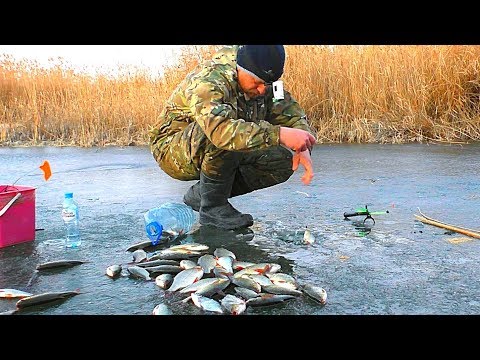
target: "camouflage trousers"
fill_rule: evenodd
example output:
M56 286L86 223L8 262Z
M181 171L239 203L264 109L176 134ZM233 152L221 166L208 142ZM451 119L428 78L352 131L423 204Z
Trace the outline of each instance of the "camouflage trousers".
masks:
M204 136L201 141L200 151L192 154L191 137L192 131L202 131L196 123L192 123L184 130L174 135L159 147L152 148L152 154L162 170L172 178L187 181L200 179L200 171L211 178L235 175L231 196L235 196L282 183L289 179L293 173L292 166L292 152L281 146L275 146L262 150L243 152L222 150L216 147Z

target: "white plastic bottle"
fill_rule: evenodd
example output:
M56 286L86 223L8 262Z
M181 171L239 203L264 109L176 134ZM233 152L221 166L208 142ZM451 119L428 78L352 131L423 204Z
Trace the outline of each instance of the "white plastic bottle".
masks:
M62 216L65 226L66 231L65 246L68 248L75 248L81 246L81 241L79 227L79 215L78 206L77 202L73 198L73 193L69 192L64 194L64 198L62 212Z
M189 206L183 203L177 203L167 202L158 207L151 209L144 214L145 229L149 238L154 242L158 242L162 236L162 231L171 235L177 236L189 232L194 224L198 221L198 214Z

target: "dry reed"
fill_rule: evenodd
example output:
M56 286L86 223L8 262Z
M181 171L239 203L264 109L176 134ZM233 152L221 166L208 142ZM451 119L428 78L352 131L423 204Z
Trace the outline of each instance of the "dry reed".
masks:
M286 87L306 110L319 142L396 143L434 141L450 143L480 141L480 46L396 46L390 45L348 46L288 45L286 67L283 78ZM89 146L124 145L147 145L147 128L155 122L162 110L165 101L176 86L201 60L210 56L219 46L186 46L176 64L165 68L162 77L153 79L145 69L133 67L124 68L117 77L101 74L93 76L77 71L61 61L49 69L42 68L35 62L14 60L5 54L0 60L0 146L62 145Z

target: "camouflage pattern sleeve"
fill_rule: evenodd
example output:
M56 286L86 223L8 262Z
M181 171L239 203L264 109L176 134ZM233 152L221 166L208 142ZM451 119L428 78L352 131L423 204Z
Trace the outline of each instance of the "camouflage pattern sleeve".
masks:
M233 105L233 97L230 92L233 91L227 87L228 83L224 83L214 80L219 78L219 74L212 74L208 77L198 78L198 81L193 81L186 90L186 99L191 113L210 141L218 148L229 151L248 151L265 149L275 145L279 145L279 136L280 126L272 124L266 121L261 121L257 124L253 122L247 122L243 119L236 119L236 110Z
M316 133L312 127L310 127L307 117L304 110L298 103L291 95L288 91L284 91L284 100L277 100L273 102L270 121L272 124L305 130L309 132L316 137Z

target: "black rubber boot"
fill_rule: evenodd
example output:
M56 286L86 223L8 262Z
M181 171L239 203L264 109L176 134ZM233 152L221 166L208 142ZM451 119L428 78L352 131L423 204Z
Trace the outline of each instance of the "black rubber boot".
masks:
M224 176L214 179L208 177L202 172L200 176L201 203L199 221L203 225L209 225L230 230L248 227L253 225L253 217L249 214L243 214L234 208L228 201L231 192L234 179L234 175L230 175Z
M200 187L200 181L199 181L193 185L188 189L183 198L183 202L194 210L198 212L200 209L201 202ZM237 171L232 187L231 194L230 192L229 198L251 192L251 191L243 180L242 176L239 171Z
M200 209L201 200L200 191L200 181L198 181L198 182L191 186L186 193L183 198L183 202L194 210L198 212Z

